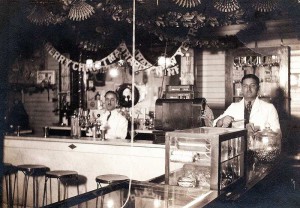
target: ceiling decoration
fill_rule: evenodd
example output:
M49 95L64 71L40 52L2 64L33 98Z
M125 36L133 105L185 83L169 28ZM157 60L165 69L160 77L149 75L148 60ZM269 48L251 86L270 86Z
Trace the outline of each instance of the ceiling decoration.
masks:
M197 6L197 5L201 4L201 0L173 0L177 5L188 8L192 8Z
M82 21L87 19L91 17L95 12L94 7L87 3L83 0L63 0L55 2L47 0L38 0L30 2L28 7L26 10L27 15L27 19L32 23L38 25L47 25L45 26L51 25L60 24L69 19L75 21Z
M55 18L54 15L47 11L47 9L41 6L35 5L30 12L27 17L32 23L39 25L48 25L55 22Z
M90 17L93 13L95 13L93 6L92 6L81 0L77 0L72 3L71 6L68 16L71 20L77 21L81 21L86 19Z
M124 20L130 23L132 22L132 1L112 0L103 1L99 0L92 1L84 0L65 0L55 1L37 0L30 3L32 7L28 18L33 24L44 25L55 24L60 23L68 18L73 21L82 21L92 17L96 13L98 15L104 12L110 14L113 20L118 21ZM185 14L199 12L197 13L205 13L206 16L215 16L217 15L223 18L224 14L239 11L245 12L252 8L256 11L266 13L278 9L280 3L284 4L284 0L228 0L161 0L158 4L150 3L150 1L143 0L145 1L138 1L137 10L145 11L145 18L165 15L166 12L175 12ZM170 5L169 1L179 6L184 9L177 8ZM222 12L216 15L216 11ZM154 16L148 14L153 12ZM292 2L296 0L288 0ZM205 4L201 2L204 1Z
M44 4L38 4L34 5L31 5L25 12L27 15L27 19L34 24L42 26L45 25L47 26L53 24L61 23L66 20L65 19L63 16L57 15L47 9Z
M239 9L240 9L240 5L237 0L214 0L214 8L218 10L218 11L225 12L233 12Z
M136 40L137 46L142 46L146 48L159 45L164 46L166 41L170 45L178 46L184 44L194 47L209 48L214 47L218 48L223 47L234 46L237 42L227 43L229 39L235 42L235 38L230 37L226 37L226 33L220 33L221 27L226 26L243 24L243 29L256 22L264 23L269 20L288 19L295 19L299 18L300 12L300 5L297 0L155 0L136 0ZM76 50L92 52L102 51L106 49L116 47L121 41L125 41L130 47L132 39L132 27L133 17L132 0L43 0L25 1L19 0L22 12L27 11L24 17L28 19L28 24L36 30L32 33L44 41L48 41L52 43L60 49L73 47Z
M279 0L254 0L252 4L254 5L252 5L254 9L260 12L270 12L274 10L278 7L279 3Z

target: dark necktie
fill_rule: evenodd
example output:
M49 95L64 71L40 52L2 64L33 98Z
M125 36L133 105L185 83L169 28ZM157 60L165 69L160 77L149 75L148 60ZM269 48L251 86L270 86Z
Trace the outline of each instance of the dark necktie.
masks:
M109 113L107 117L107 121L108 121L111 115L111 111L109 111Z
M245 124L245 128L247 123L248 124L249 123L250 115L252 107L251 101L248 101L247 106L246 104L244 112Z

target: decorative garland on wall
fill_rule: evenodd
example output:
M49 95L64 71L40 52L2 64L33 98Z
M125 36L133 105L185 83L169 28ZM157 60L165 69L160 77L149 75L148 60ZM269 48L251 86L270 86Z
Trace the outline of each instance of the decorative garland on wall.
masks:
M97 69L94 67L90 68L84 63L77 62L67 58L54 48L51 43L45 43L45 50L56 60L61 64L71 68L72 70L79 71L94 72L99 71L106 72L110 68L117 66L117 60L121 58L125 60L132 67L132 60L134 58L123 41L116 49L107 56L99 60L96 60L95 63L97 62L101 65L101 69ZM142 53L138 50L136 51L134 64L135 68L135 72L142 71L147 71L148 74L152 71L155 71L156 75L161 76L164 74L168 76L179 74L179 67L174 56L178 55L182 56L184 55L181 50L181 45L176 51L170 58L172 64L168 67L160 66L151 64L148 60L146 60Z

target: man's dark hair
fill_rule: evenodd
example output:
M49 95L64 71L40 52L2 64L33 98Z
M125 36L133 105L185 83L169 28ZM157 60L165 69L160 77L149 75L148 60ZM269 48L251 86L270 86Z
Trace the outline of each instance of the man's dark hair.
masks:
M114 94L117 100L119 100L118 95L115 91L110 90L106 92L104 97L106 97L107 94Z
M248 74L244 75L244 76L241 81L242 84L244 80L250 78L254 79L258 87L260 82L258 77L254 74Z

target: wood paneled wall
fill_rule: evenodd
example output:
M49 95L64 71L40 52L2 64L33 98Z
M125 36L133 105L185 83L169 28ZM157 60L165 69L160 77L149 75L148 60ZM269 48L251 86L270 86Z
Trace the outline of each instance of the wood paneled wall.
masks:
M53 99L56 95L56 91L49 89L49 98L47 88L42 92L31 94L25 93L23 97L24 106L29 116L29 120L30 126L33 130L35 135L43 135L43 127L52 125L59 122L59 116L54 111L57 106L57 102L54 102ZM57 61L50 56L46 57L46 65L45 63L46 69L44 70L55 70L56 76L56 83L58 87L58 73L59 65Z
M199 96L206 98L208 104L213 110L215 117L216 117L222 113L225 107L225 52L223 51L216 52L204 51L195 51L195 61L196 83L196 88L199 93Z
M290 75L291 81L291 106L292 116L296 118L300 118L300 74L300 50L299 50L296 49L291 51L291 55L290 62L291 62L290 67L290 71L291 77ZM298 40L297 42L299 42L298 44L300 44L300 43Z

